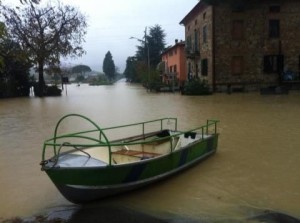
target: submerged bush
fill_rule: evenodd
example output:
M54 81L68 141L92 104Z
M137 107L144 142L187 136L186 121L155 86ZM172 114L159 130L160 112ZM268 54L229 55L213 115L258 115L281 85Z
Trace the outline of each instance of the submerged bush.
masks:
M207 81L198 79L192 79L185 83L182 94L183 93L185 95L210 95L211 93L209 86L207 83Z
M40 90L38 84L35 84L34 87L34 92L35 96L61 96L61 94L62 90L58 88L58 87L54 85L55 86L44 86L43 91L42 93Z

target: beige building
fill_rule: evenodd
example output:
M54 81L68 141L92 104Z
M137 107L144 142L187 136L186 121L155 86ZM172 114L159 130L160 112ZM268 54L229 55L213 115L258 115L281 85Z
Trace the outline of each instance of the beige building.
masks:
M202 79L206 79L214 91L235 90L255 90L266 86L288 84L299 84L300 56L300 1L294 0L260 0L247 1L237 0L233 1L227 0L201 0L179 23L185 26L187 66L187 74L188 78L198 77Z

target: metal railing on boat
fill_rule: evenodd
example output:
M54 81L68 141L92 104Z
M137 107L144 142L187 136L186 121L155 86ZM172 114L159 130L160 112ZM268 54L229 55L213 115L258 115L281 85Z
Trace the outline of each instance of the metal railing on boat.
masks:
M210 135L209 128L213 128L211 135L217 134L217 126L218 120L207 120L206 125L189 130L185 132L185 131L178 132L177 127L177 118L164 118L143 122L131 124L105 128L101 128L94 122L90 119L82 115L78 114L69 114L64 116L60 119L56 125L54 132L54 137L45 141L44 143L42 155L42 162L46 160L45 158L46 148L49 146L53 146L53 152L55 157L59 156L60 151L62 148L62 144L64 144L63 146L87 148L96 147L107 147L109 154L109 165L112 165L111 157L112 155L112 146L124 145L124 142L120 141L110 141L105 133L107 131L129 127L136 126L141 126L142 130L142 135L145 137L147 133L146 130L146 126L152 123L160 123L160 132L165 128L165 123L170 124L168 123L173 122L174 126L172 130L175 132L172 136L168 136L155 139L147 140L136 142L126 142L126 145L135 144L141 143L144 144L157 141L166 139L170 139L171 147L171 153L173 147L172 142L173 144L172 138L184 134L192 132L201 132L202 139L204 139L204 135ZM64 120L70 117L77 117L87 121L91 123L95 128L91 130L72 133L62 135L58 135L58 131L59 127L63 120ZM64 142L59 144L57 140L66 139L68 138L78 138L87 140L94 143L90 144L73 144ZM84 135L92 132L98 132L99 134L98 138L91 137Z

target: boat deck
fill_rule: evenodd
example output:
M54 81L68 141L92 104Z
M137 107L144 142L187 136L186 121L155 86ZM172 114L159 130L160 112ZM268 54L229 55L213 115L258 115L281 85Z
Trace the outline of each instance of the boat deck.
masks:
M52 160L47 163L46 166L50 168L71 167L93 167L106 166L109 164L99 159L98 159L79 154L65 154L61 156L60 155L59 160Z

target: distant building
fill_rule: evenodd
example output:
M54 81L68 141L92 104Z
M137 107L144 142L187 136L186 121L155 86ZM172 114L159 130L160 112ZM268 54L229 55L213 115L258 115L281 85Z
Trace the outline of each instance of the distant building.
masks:
M217 91L232 88L251 90L270 85L278 85L290 83L299 83L300 59L300 31L299 27L300 21L300 1L292 0L254 0L249 1L209 0L211 1L201 0L180 22L185 28L187 67L187 77L198 77L207 80L213 90Z
M175 44L164 51L161 56L162 56L162 61L161 66L162 64L161 74L163 83L170 84L174 84L178 87L179 86L183 86L183 85L187 78L186 71L186 66L185 47L185 43L182 41L175 40Z

